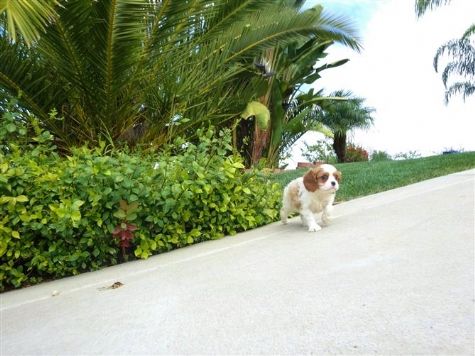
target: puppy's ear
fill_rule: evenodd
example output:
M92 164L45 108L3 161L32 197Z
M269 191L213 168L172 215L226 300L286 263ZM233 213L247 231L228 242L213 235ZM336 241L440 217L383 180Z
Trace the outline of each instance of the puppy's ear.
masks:
M307 190L311 192L315 192L318 188L317 173L317 169L311 169L304 175L303 180L304 185Z
M338 182L341 182L342 178L342 173L340 171L336 171L334 174L335 177Z

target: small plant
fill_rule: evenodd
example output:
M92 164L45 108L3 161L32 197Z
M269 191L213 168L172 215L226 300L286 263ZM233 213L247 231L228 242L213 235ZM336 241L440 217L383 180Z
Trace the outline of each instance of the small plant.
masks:
M353 144L349 144L346 149L345 163L346 162L357 162L368 161L368 153L365 149L360 146L357 146Z
M131 247L131 242L134 238L134 232L139 229L137 226L131 223L131 221L136 220L137 216L138 203L136 202L129 204L124 200L120 200L120 207L113 215L118 218L122 220L114 229L112 233L113 237L119 240L119 247L121 248L123 260L128 261L127 248Z
M375 150L377 151L373 151L371 155L371 161L387 161L392 160L392 159L391 155L386 152L381 150L382 151Z
M422 155L415 150L412 151L409 151L405 153L403 152L398 153L393 157L397 160L404 160L420 158L421 156Z

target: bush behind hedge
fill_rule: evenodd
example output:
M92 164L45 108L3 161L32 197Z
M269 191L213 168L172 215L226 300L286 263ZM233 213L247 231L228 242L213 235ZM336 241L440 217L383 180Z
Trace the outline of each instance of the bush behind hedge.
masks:
M195 144L180 141L159 155L115 151L105 155L105 147L91 149L84 147L75 149L66 157L59 157L51 143L51 135L36 128L37 137L25 145L24 137L27 130L16 122L18 128L14 133L12 126L0 133L0 290L37 283L43 280L63 277L116 264L125 258L147 258L152 255L202 241L214 239L262 225L276 220L280 194L280 186L268 182L257 173L243 173L241 158L228 155L230 138L226 132L216 136L212 130L199 132L199 142ZM120 241L112 235L122 229L132 236L131 247L122 249L127 255L122 255ZM17 146L13 133L23 139L22 144ZM177 146L182 148L179 154L175 153ZM132 225L131 233L126 231Z
M363 148L363 147L352 144L348 144L346 150L345 159L345 163L369 161L369 156L368 151Z

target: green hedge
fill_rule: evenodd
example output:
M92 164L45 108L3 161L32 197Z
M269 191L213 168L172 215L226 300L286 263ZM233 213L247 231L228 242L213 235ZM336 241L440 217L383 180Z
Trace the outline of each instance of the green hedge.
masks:
M51 144L51 135L36 128L36 138L25 143L26 129L12 118L9 123L4 116L0 131L0 290L37 283L43 280L58 278L113 265L130 258L141 258L198 242L218 238L265 224L276 220L280 194L279 185L270 183L256 173L244 173L240 158L228 155L230 138L227 134L216 135L210 130L199 133L199 142L195 144L177 142L173 147L159 155L121 152L116 151L105 153L104 147L94 149L78 148L66 157L59 156ZM15 126L4 127L13 121Z

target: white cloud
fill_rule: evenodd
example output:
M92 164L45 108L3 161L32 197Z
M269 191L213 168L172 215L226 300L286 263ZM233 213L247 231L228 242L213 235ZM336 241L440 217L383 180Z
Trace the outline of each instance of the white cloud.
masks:
M439 153L446 148L475 150L475 97L471 96L464 103L460 97L454 97L446 107L444 103L444 88L439 74L434 71L432 63L434 55L438 47L449 40L460 37L463 33L475 20L475 0L453 0L451 4L428 12L419 19L415 17L414 0L380 0L377 5L362 34L364 50L359 54L340 46L333 46L329 51L328 61L344 58L351 58L350 62L341 67L324 71L322 79L316 82L317 88L324 88L327 92L338 89L351 89L356 95L366 98L366 104L375 108L375 126L367 132L355 132L354 140L368 149L385 150L392 154L416 150L425 155ZM300 160L300 144L293 149L295 161ZM314 135L308 133L305 137L307 142L314 140ZM358 0L365 6L370 6L367 0Z

